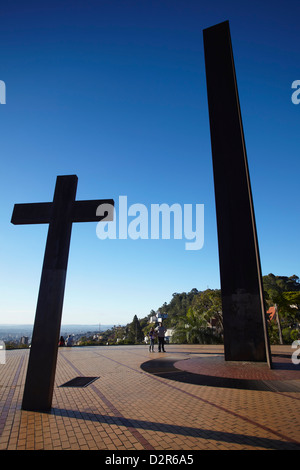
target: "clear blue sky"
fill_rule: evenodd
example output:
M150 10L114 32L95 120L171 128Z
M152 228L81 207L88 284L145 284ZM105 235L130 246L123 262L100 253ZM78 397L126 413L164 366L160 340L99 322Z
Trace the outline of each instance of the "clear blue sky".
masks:
M299 141L300 105L291 103L292 81L300 79L299 40L300 1L275 1L115 0L59 0L45 1L1 0L0 77L6 84L6 105L0 105L1 135L1 270L0 323L33 323L47 231L47 225L13 226L10 221L14 203L51 201L57 175L78 174L77 199L114 198L117 206L119 196L126 195L130 204L205 204L205 242L200 251L185 251L185 240L99 240L96 235L96 223L74 224L72 236L62 323L123 324L131 321L135 314L141 318L170 300L174 292L220 287L215 209L202 34L202 29L228 19L230 24L254 201L263 274L300 275L299 250Z

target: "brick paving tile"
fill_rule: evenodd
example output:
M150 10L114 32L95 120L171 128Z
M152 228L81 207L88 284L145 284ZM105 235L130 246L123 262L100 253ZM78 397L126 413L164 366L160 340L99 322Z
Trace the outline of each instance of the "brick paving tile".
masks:
M147 346L76 347L59 349L52 408L50 413L28 412L21 409L29 350L6 351L6 364L0 365L0 450L77 450L130 451L145 450L151 452L166 450L170 451L227 450L300 449L300 365L294 365L291 359L293 351L289 345L272 347L274 367L270 370L266 364L242 363L229 363L224 361L223 346L185 345L167 345L166 354L149 353ZM85 388L59 387L76 376L99 377Z

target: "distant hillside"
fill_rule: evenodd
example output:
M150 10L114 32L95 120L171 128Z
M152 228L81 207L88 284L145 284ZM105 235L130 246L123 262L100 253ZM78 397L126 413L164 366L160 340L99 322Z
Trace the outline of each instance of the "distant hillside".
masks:
M31 337L33 330L33 325L29 324L0 324L0 339L15 338L19 338L23 336ZM64 335L72 334L77 335L83 333L99 331L105 331L113 327L113 325L107 325L97 324L93 325L75 324L67 324L61 326L61 334Z

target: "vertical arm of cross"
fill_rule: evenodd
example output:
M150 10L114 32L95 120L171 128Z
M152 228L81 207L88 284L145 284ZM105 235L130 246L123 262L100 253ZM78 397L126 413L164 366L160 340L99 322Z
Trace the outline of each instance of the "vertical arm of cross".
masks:
M40 284L28 367L22 405L22 409L36 411L48 411L51 407L57 358L58 342L60 331L68 258L72 226L72 222L85 222L100 221L105 217L106 221L113 220L113 199L81 201L75 201L76 192L78 179L76 175L57 177L53 203L15 204L11 221L14 224L36 224L49 223L48 233ZM105 204L109 214L98 215L97 209L101 204Z
M22 408L28 410L47 410L51 407L57 357L57 347L60 330L65 284L72 224L72 213L77 187L77 176L61 176L57 180L52 207L40 284L29 362L23 398Z

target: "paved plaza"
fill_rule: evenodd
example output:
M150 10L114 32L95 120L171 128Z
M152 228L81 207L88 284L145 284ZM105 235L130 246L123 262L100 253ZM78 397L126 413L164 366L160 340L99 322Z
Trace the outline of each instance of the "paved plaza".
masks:
M59 348L52 410L48 413L22 411L21 407L29 350L16 350L6 351L6 364L0 364L0 397L0 450L74 450L145 451L252 450L300 450L300 366L292 361L293 349L289 346L272 346L273 370L264 364L224 362L223 346L185 345L170 345L166 346L166 353L149 352L147 346L109 346ZM68 386L67 382L78 377L90 377L92 381L86 386Z

